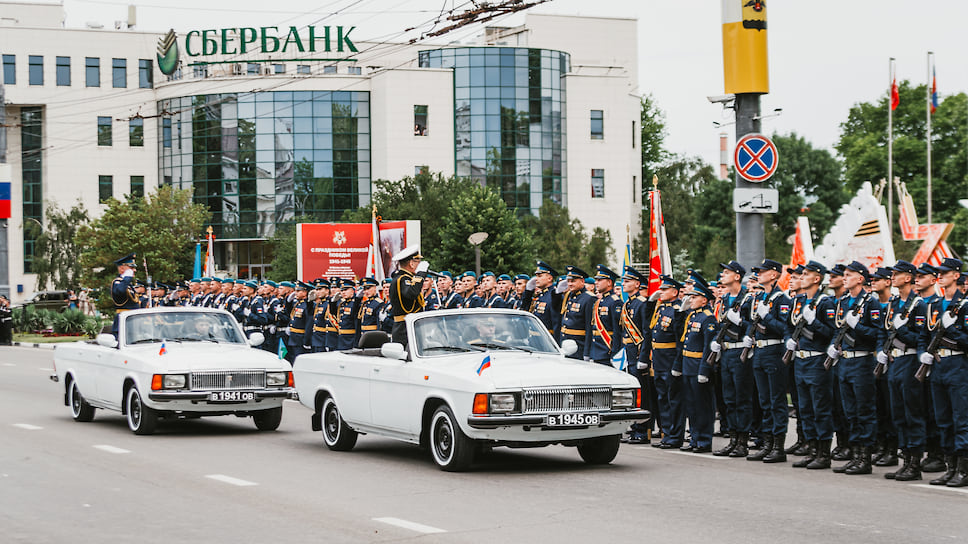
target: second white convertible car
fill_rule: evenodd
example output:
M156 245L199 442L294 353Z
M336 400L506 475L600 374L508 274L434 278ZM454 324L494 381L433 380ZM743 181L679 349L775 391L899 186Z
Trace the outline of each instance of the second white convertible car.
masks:
M299 400L313 411L312 428L322 432L325 444L332 450L351 450L361 433L373 433L428 447L437 466L451 472L468 469L479 449L492 446L531 447L558 444L576 446L581 457L590 464L611 463L619 448L621 435L629 422L649 418L649 412L641 408L641 395L637 378L610 367L565 357L578 347L568 340L560 349L538 318L525 311L466 308L406 315L410 346L388 342L387 334L377 331L365 332L357 350L299 355L293 367Z

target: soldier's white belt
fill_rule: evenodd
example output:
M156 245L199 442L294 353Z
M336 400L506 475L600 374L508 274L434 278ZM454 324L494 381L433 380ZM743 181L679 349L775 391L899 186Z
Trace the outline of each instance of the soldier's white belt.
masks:
M937 353L940 358L951 357L951 356L962 355L965 353L964 351L954 350L943 348L939 349Z
M891 350L891 356L895 358L908 355L913 355L917 353L917 350L912 348L912 349L903 350L895 348Z
M726 342L722 344L722 345L725 350L736 349L741 349L745 347L743 343L741 342Z
M804 359L817 356L824 355L826 352L803 350L798 350L794 352L796 358Z
M843 351L841 357L843 359L847 359L864 357L869 356L873 353L869 351Z
M782 339L770 339L766 340L756 340L756 344L755 344L757 348L761 348L769 346L781 344L783 342Z

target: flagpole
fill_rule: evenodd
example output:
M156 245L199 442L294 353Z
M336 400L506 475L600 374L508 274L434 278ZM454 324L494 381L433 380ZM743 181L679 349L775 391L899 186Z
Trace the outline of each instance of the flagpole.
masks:
M888 173L889 187L893 180L892 154L893 140L893 113L894 71L894 64L895 60L892 56L889 60L889 89L888 112ZM893 191L888 190L888 222L890 226L890 236L893 241Z
M927 94L926 107L927 129L927 220L928 224L932 224L932 179L931 156L931 120L932 90L931 73L933 56L933 52L928 51L927 56Z

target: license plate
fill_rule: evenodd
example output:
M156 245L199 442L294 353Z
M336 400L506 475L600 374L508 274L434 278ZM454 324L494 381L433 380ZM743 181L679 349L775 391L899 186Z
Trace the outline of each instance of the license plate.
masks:
M250 392L232 391L220 391L218 392L213 392L209 394L209 402L245 402L254 400L254 393Z
M597 425L601 422L599 414L593 414L575 413L573 414L552 414L547 416L546 427L553 428L583 427Z

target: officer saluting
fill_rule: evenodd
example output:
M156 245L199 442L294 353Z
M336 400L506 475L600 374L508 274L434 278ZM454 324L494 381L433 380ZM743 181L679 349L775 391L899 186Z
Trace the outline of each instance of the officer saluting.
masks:
M566 274L569 290L564 294L561 309L562 316L560 341L570 339L577 343L578 349L570 358L588 360L588 352L592 331L592 312L596 299L584 290L585 272L574 266L566 266Z
M418 312L424 308L425 303L422 293L423 285L429 269L429 264L421 259L418 246L414 245L403 250L394 256L393 260L398 263L399 269L393 273L390 289L390 302L393 318L392 341L403 344L408 349L408 337L405 320L407 314Z
M620 325L622 298L613 293L614 282L619 276L603 265L598 264L595 278L595 288L599 297L593 306L592 325L592 337L588 350L588 354L591 360L607 366L611 366L611 359L619 353L623 348Z
M648 370L639 371L635 362L639 360L640 349L647 347L645 340L645 332L648 328L647 299L639 294L642 285L647 283L647 278L643 276L634 268L630 266L625 266L622 287L628 299L622 306L620 315L621 335L625 351L627 368L632 375L636 376L639 381L643 395L651 403L651 390ZM637 422L631 425L628 442L633 444L648 443L650 439L648 432L652 427L652 420ZM655 408L650 404L649 408L654 414Z
M652 310L645 311L649 316L649 327L646 334L648 342L641 351L637 365L639 372L648 372L651 363L657 392L659 423L662 436L661 442L652 445L662 449L678 448L683 444L684 430L684 414L681 401L681 383L673 380L671 372L679 353L678 339L682 329L681 325L679 292L683 285L670 276L662 275L660 288L653 296L658 295Z
M136 255L132 253L115 261L119 276L113 280L111 288L111 294L116 312L112 326L112 334L117 338L118 332L119 314L129 310L141 308L141 304L140 300L134 289L134 276L136 267L135 262Z

